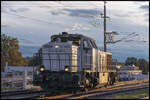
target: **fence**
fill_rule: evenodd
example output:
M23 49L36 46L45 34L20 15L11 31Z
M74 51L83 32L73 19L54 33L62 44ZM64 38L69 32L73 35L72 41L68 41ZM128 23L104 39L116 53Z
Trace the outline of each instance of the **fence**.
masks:
M31 87L32 85L32 78L27 75L27 71L26 70L20 74L16 74L19 73L14 71L15 72L2 72L1 75L1 91L5 91L16 90L26 89Z

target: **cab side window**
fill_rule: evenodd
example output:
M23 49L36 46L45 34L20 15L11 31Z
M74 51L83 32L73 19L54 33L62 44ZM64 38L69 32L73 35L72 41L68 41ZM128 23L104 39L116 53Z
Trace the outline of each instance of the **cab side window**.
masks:
M88 43L85 39L83 42L83 48L90 48Z

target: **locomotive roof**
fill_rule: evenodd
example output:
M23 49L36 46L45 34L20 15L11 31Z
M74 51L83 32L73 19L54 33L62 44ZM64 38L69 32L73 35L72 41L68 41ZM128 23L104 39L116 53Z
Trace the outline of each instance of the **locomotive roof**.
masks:
M95 41L95 40L89 37L85 36L81 34L69 34L66 32L62 32L62 34L54 35L51 36L51 40L52 38L63 37L69 37L81 39L88 39L94 41Z

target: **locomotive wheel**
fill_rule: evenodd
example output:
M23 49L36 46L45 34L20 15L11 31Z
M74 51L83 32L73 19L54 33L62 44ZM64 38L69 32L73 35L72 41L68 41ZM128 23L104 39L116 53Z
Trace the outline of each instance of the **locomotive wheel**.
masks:
M90 83L89 79L86 79L85 82L85 87L88 88L90 87Z
M72 93L75 94L79 91L77 90L73 90Z
M76 91L72 91L72 94L76 94Z
M87 79L85 79L84 86L82 89L82 91L87 92L89 87L89 80Z
M109 85L109 81L108 83L103 86L106 87Z
M108 81L109 79L108 84L108 85L112 85L110 86L114 85L115 81L115 78L114 73L110 72L112 73L109 73Z
M94 88L95 87L94 83L91 78L86 78L85 83L85 87L88 88Z
M94 86L92 82L90 85L90 88L93 88Z
M85 92L88 92L88 88L86 86L84 89Z

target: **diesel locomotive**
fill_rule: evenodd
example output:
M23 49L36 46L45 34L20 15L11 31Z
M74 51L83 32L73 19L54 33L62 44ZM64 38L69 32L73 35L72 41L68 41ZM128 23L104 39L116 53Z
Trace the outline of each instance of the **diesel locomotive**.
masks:
M95 40L89 37L79 34L68 34L67 32L63 32L60 34L51 36L51 41L43 45L42 48L41 57L42 63L38 69L37 70L36 74L34 74L34 79L33 84L39 86L45 90L55 90L61 90L69 89L73 90L80 89L84 89L95 88L103 86L112 85L117 81L116 68L111 64L112 58L112 54L108 52L105 52L99 49L95 42Z

